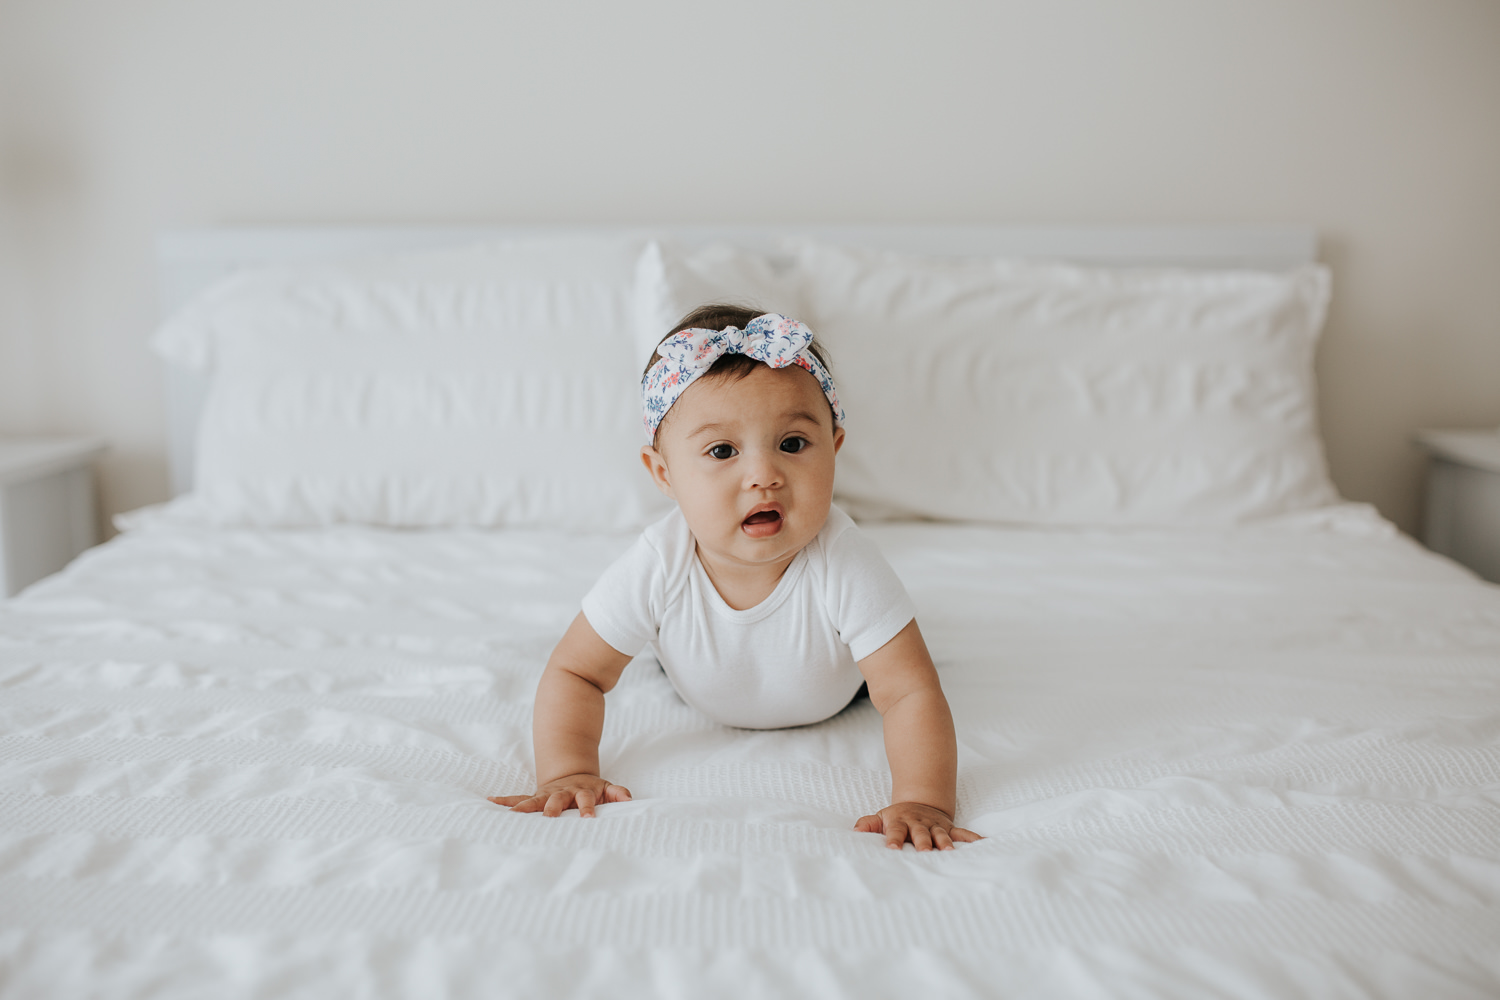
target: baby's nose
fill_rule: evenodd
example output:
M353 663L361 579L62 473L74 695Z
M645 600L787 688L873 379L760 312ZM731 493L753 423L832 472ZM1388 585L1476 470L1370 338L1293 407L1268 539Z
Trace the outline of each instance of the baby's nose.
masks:
M764 489L781 487L784 481L782 465L777 459L777 453L762 452L757 454L753 460L746 464L746 489Z

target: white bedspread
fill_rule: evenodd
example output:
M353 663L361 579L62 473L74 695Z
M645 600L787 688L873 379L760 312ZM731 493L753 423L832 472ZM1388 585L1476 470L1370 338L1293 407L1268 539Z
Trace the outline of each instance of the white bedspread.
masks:
M888 781L876 714L866 701L821 725L773 733L718 729L682 704L650 660L637 661L608 699L604 767L637 796L588 820L512 815L483 798L530 788L529 706L536 677L588 584L629 539L528 533L237 532L158 524L127 533L0 610L0 993L6 996L853 996L1448 997L1500 995L1500 588L1487 586L1351 508L1218 533L1027 531L913 524L869 528L909 585L955 712L961 745L960 821L989 838L947 854L891 853L851 823L884 803Z

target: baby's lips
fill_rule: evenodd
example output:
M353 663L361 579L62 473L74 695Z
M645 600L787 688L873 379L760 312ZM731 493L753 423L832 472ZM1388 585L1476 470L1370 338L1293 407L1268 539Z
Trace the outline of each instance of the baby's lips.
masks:
M741 531L751 539L766 539L780 534L784 524L784 513L779 504L762 504L751 510L741 523Z
M742 524L759 524L784 519L784 510L780 504L771 503L757 505L752 508L742 520ZM769 517L762 515L775 515Z

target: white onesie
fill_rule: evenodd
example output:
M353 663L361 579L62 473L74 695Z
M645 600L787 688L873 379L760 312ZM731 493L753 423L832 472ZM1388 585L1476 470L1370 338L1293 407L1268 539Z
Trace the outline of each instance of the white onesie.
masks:
M881 648L914 618L915 607L889 564L844 512L832 506L824 529L792 560L773 592L759 605L742 611L730 608L715 589L697 557L695 541L678 509L644 530L640 540L604 573L582 602L583 614L600 637L619 652L633 656L649 645L678 693L687 703L722 724L763 730L820 722L846 707L863 681L855 662Z

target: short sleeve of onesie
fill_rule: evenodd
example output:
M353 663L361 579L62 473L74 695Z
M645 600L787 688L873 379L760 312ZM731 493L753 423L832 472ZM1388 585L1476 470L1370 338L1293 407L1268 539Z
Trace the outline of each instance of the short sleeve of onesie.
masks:
M832 540L828 554L825 601L840 638L849 648L855 660L861 660L878 650L894 637L915 617L916 609L899 578L870 538L850 524Z
M660 600L661 577L661 555L644 535L614 563L608 568L581 602L583 614L598 635L613 648L627 656L635 656L657 637L659 610L652 605Z

